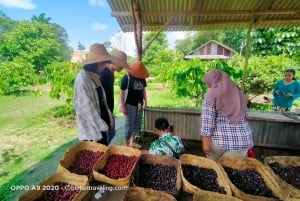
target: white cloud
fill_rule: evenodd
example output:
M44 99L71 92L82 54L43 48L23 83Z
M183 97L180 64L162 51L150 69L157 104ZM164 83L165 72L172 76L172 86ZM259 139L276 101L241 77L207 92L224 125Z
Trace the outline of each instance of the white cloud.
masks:
M111 39L111 41L112 47L125 52L126 54L131 56L134 57L136 56L136 46L134 38L134 36L133 32L125 32L127 33L121 32L117 32Z
M102 31L107 29L109 27L106 25L98 22L94 22L92 26L92 30L95 31Z
M17 8L30 10L31 9L35 9L36 7L37 6L30 1L32 0L0 0L0 5L2 5L6 7L12 7Z
M104 0L89 0L90 5L95 6L106 7L106 1Z

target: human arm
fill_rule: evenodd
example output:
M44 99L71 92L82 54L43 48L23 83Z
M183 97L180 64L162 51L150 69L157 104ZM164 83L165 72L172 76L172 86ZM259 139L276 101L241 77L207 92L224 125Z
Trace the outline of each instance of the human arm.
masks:
M143 93L144 107L145 109L147 106L147 92L145 87L144 86Z
M211 135L213 134L216 124L216 118L217 114L215 106L215 103L205 100L203 101L202 116L202 125L201 129L202 145L202 149L205 155L209 155L208 154L210 151Z
M127 115L127 111L126 104L125 95L126 91L125 90L121 90L120 95L120 100L122 108L122 113L125 115Z
M126 100L128 93L129 83L129 75L124 75L121 81L120 92L120 102L122 110L122 113L125 115L127 115Z
M206 156L208 155L210 151L210 147L211 139L210 137L202 136L202 150L205 156Z
M141 150L141 154L149 154L149 151L147 150Z
M296 80L295 79L296 84L295 85L295 89L293 95L292 93L293 100L294 100L300 97L300 83Z
M276 82L276 84L274 85L273 92L273 96L279 95L280 93L279 89L279 85L280 81Z

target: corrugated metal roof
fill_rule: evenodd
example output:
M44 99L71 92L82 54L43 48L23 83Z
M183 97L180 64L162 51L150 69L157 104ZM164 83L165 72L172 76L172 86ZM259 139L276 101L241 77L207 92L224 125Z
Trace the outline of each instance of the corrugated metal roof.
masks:
M134 0L138 8L138 12L141 16L143 31L157 31L170 20L170 23L164 29L164 31L177 31L198 30L244 28L248 28L252 20L254 21L254 28L287 27L300 26L300 0ZM129 32L133 31L133 21L131 7L131 0L108 0L110 6L112 10L112 16L116 18L123 32Z

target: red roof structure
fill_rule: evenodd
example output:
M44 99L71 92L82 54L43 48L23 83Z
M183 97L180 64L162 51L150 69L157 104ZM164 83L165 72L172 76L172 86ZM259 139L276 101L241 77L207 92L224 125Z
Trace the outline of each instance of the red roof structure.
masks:
M88 53L88 51L86 50L74 50L72 55L71 62L77 63L75 62L81 62L86 59L86 57Z
M217 59L222 60L229 60L234 54L238 54L238 52L219 42L214 40L211 40L206 43L202 45L198 48L194 50L184 57L186 59L200 58L202 60L213 60Z

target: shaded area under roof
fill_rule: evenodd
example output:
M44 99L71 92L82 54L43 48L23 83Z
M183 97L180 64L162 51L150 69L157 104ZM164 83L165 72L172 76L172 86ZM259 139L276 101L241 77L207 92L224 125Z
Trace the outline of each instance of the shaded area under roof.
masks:
M130 32L134 31L134 21L132 14L134 13L140 16L143 31L156 31L160 30L162 26L166 25L163 30L166 31L183 31L219 29L248 28L253 21L253 28L289 27L300 26L300 0L133 0L135 7L133 12L131 8L132 3L131 0L107 0L112 10L112 16L116 18L123 32Z

